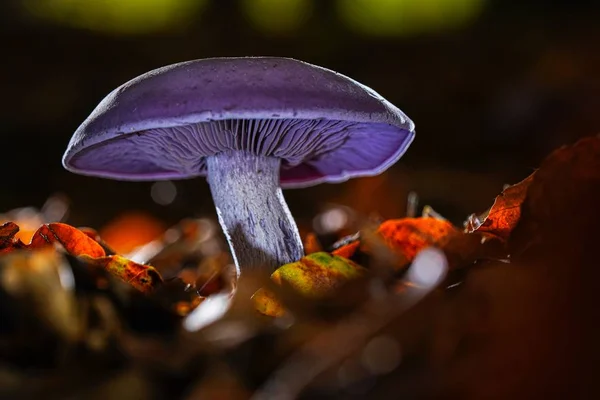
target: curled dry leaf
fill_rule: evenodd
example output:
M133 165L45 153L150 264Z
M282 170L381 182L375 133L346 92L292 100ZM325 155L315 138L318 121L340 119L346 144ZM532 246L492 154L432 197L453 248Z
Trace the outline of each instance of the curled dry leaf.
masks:
M521 218L509 240L509 246L514 257L538 244L542 244L547 247L548 253L555 255L559 253L569 259L583 256L597 244L597 231L600 218L600 136L584 138L572 145L559 148L550 154L542 163L533 178L523 205Z
M350 260L324 252L317 252L304 257L297 262L286 264L279 268L270 277L275 283L280 285L284 282L299 294L308 298L319 299L329 296L339 287L350 280L363 276L367 270ZM274 316L279 316L284 313L284 309L274 294L265 288L261 288L252 296L257 310L265 315Z
M521 206L526 197L529 187L533 180L535 172L522 181L505 189L501 194L496 197L493 205L486 215L478 218L482 222L466 228L470 234L475 232L494 237L503 241L507 241L512 231L517 224L521 214Z

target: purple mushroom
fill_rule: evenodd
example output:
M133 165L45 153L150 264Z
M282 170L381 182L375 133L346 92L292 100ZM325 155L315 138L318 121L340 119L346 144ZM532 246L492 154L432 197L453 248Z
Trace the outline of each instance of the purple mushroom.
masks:
M296 226L283 197L281 188L304 187L324 182L341 182L353 177L378 175L398 160L414 138L414 125L405 114L371 89L343 75L324 68L288 58L248 57L205 59L180 63L153 70L122 85L108 95L76 131L63 158L64 167L74 173L125 180L180 179L206 175L213 196L219 220L227 237L239 273L258 266L269 271L303 257L303 246Z

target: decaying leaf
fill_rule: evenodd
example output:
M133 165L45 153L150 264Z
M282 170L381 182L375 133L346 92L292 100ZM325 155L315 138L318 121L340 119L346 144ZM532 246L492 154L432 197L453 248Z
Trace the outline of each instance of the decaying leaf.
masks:
M130 284L138 290L144 293L148 293L154 290L162 281L160 274L151 266L136 263L123 257L116 255L100 257L90 257L83 254L82 258L90 264L101 267L105 269L115 276Z
M317 252L304 257L297 262L286 264L279 268L271 275L271 279L278 285L284 283L299 294L308 298L319 299L329 296L339 287L350 280L363 276L367 270L350 260L324 252ZM278 316L283 314L283 308L274 294L263 287L252 296L258 311L269 316Z
M505 189L501 194L496 197L494 203L488 213L479 218L481 223L467 228L469 233L476 232L484 234L506 241L519 220L521 213L521 206L526 197L529 187L533 180L535 172L522 181Z

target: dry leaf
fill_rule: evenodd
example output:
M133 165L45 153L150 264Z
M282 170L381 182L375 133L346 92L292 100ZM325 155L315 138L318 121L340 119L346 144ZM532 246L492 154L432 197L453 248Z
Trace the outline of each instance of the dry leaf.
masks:
M506 242L510 234L518 222L521 214L521 206L527 194L529 187L533 180L535 173L522 181L505 189L501 194L497 196L492 207L483 219L482 224L469 230L470 233L476 232L492 236Z

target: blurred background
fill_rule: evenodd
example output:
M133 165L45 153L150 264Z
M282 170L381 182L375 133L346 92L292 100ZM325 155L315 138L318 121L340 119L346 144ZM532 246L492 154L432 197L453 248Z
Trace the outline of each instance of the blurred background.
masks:
M589 0L65 0L3 0L0 4L2 106L0 112L2 186L0 190L0 212L26 206L42 207L49 197L57 194L68 203L46 204L58 216L65 204L69 205L68 223L104 228L128 215L128 227L140 227L151 236L184 217L214 217L214 210L207 183L203 179L160 183L119 182L74 175L63 170L60 160L73 132L106 94L129 79L154 68L181 61L207 57L264 55L292 57L339 71L377 90L415 121L418 133L412 147L396 165L379 177L357 179L341 184L326 184L306 189L287 190L284 194L303 231L314 229L313 218L335 204L346 206L364 215L388 218L405 216L409 192L418 194L421 206L427 204L454 223L461 223L468 214L485 210L506 183L515 183L528 175L553 148L600 131L600 2Z

